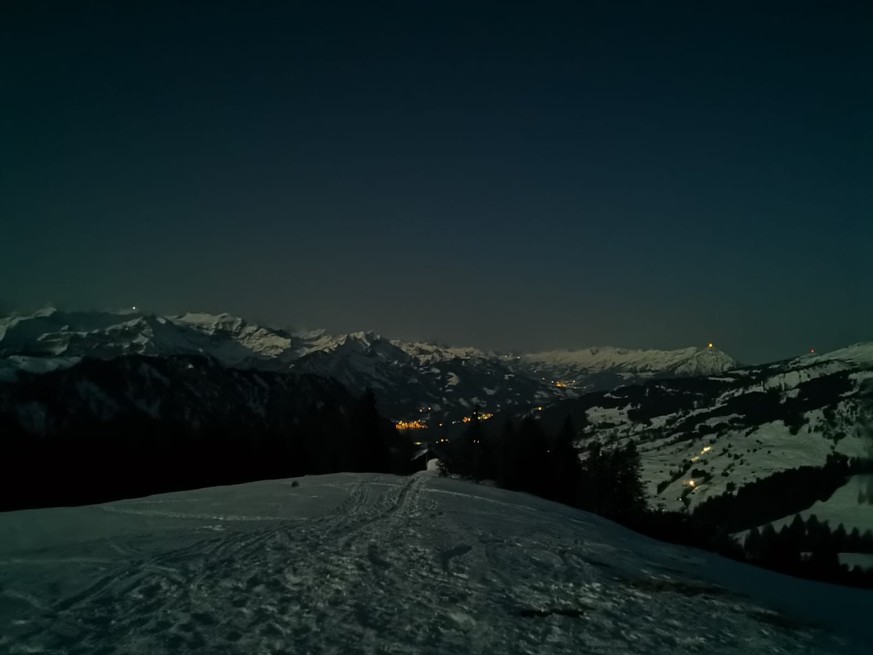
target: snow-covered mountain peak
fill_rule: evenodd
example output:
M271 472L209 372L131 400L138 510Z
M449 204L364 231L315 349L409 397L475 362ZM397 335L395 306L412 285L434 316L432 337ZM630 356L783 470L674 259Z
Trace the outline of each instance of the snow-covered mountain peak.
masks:
M371 331L357 331L345 335L341 338L343 343L355 343L359 344L363 347L370 347L385 340L383 338L379 333Z
M297 339L305 341L309 341L321 338L329 335L325 329L320 328L316 329L303 329L291 331L291 334Z
M698 347L686 349L686 356L684 360L680 358L676 365L672 368L672 372L682 375L711 375L725 372L738 367L738 362L728 354L716 348L702 348Z
M316 337L311 341L312 345L317 346L316 350L327 352L375 352L391 346L391 342L375 332L369 331L357 331L339 335L324 335Z
M850 346L833 351L821 354L810 354L794 361L803 361L807 363L817 363L831 361L839 361L857 364L873 364L873 342L861 342Z
M495 358L495 354L472 347L447 347L425 342L406 342L398 340L392 340L393 344L422 363L427 364L457 359L472 360L478 359Z
M240 317L235 316L228 313L213 314L194 312L190 312L182 315L171 317L174 323L188 325L207 332L226 331L239 331L242 327L246 325L246 321Z
M58 309L52 306L48 306L33 312L32 316L37 317L49 317L59 312Z
M705 348L691 347L673 350L645 350L610 347L596 347L576 350L556 350L522 355L522 359L528 362L537 364L570 365L582 367L603 369L610 368L629 368L646 371L659 371L687 366L692 361L711 368L708 372L717 373L736 366L736 362L726 354L713 348Z
M727 354L713 347L691 347L673 350L639 350L610 347L599 347L575 350L557 350L520 355L519 363L529 367L540 376L581 390L592 389L592 375L600 378L599 388L657 376L661 377L720 374L737 366L737 362Z
M252 356L262 358L277 358L286 363L296 358L296 340L293 335L283 330L266 327L251 323L240 317L226 313L216 314L189 313L169 318L174 324L195 330L205 336L212 337L213 343L219 343L225 352L230 348L240 346Z

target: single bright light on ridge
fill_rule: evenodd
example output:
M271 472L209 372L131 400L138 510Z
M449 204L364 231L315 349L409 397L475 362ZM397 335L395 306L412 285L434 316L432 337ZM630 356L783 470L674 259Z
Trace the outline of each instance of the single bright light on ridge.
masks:
M710 349L713 349L714 347L714 346L713 342L709 342L707 347Z

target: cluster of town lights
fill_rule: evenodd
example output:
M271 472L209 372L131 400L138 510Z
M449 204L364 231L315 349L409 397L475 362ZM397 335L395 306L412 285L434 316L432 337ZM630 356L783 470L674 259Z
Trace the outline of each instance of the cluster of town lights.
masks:
M395 424L398 430L409 430L424 429L428 426L424 422L417 420L413 420L411 421L400 421Z
M493 413L484 412L478 414L478 420L487 420L493 417ZM462 418L462 423L471 423L475 417L470 416L466 416Z
M418 419L413 420L405 420L397 421L395 424L396 429L401 430L416 430L429 428L426 422ZM490 419L495 415L489 412L482 412L477 415L478 420L482 421ZM461 419L461 423L468 424L473 422L474 416L466 416ZM444 423L439 423L440 428ZM457 421L453 421L453 423L457 423Z

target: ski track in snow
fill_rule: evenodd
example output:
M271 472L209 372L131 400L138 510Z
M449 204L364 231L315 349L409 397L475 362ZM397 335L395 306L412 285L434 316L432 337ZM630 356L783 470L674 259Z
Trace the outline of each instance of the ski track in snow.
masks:
M40 549L0 550L0 652L85 654L256 653L773 653L864 652L856 637L843 642L828 627L778 611L721 582L693 574L720 560L710 555L649 541L590 515L526 496L423 475L406 478L363 475L338 475L302 479L299 489L277 482L192 492L209 501L210 511L200 511L183 493L62 511L83 512L101 522L128 521L133 529ZM253 488L289 502L284 511L240 511ZM39 520L40 511L0 515L0 532L9 520ZM171 526L151 531L136 521L165 521ZM295 502L310 508L308 516L295 515Z

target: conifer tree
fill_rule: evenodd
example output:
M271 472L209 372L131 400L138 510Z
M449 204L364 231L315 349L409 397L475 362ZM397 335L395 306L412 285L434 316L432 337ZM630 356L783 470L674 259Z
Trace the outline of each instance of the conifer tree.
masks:
M367 389L358 401L354 409L355 431L355 439L347 456L351 457L349 464L343 470L370 472L388 471L390 460L390 454L382 430L382 418L377 411L375 395L371 389Z
M641 460L635 444L631 441L624 448L616 450L613 455L615 475L615 488L616 492L615 509L617 517L633 516L646 510L646 496L641 477Z
M748 532L744 541L744 550L747 557L751 560L755 560L760 559L762 552L762 540L761 535L757 527L754 527Z
M561 429L556 436L549 450L552 475L552 494L555 499L568 504L575 504L581 477L581 466L578 453L575 446L576 435L571 418L567 416Z

